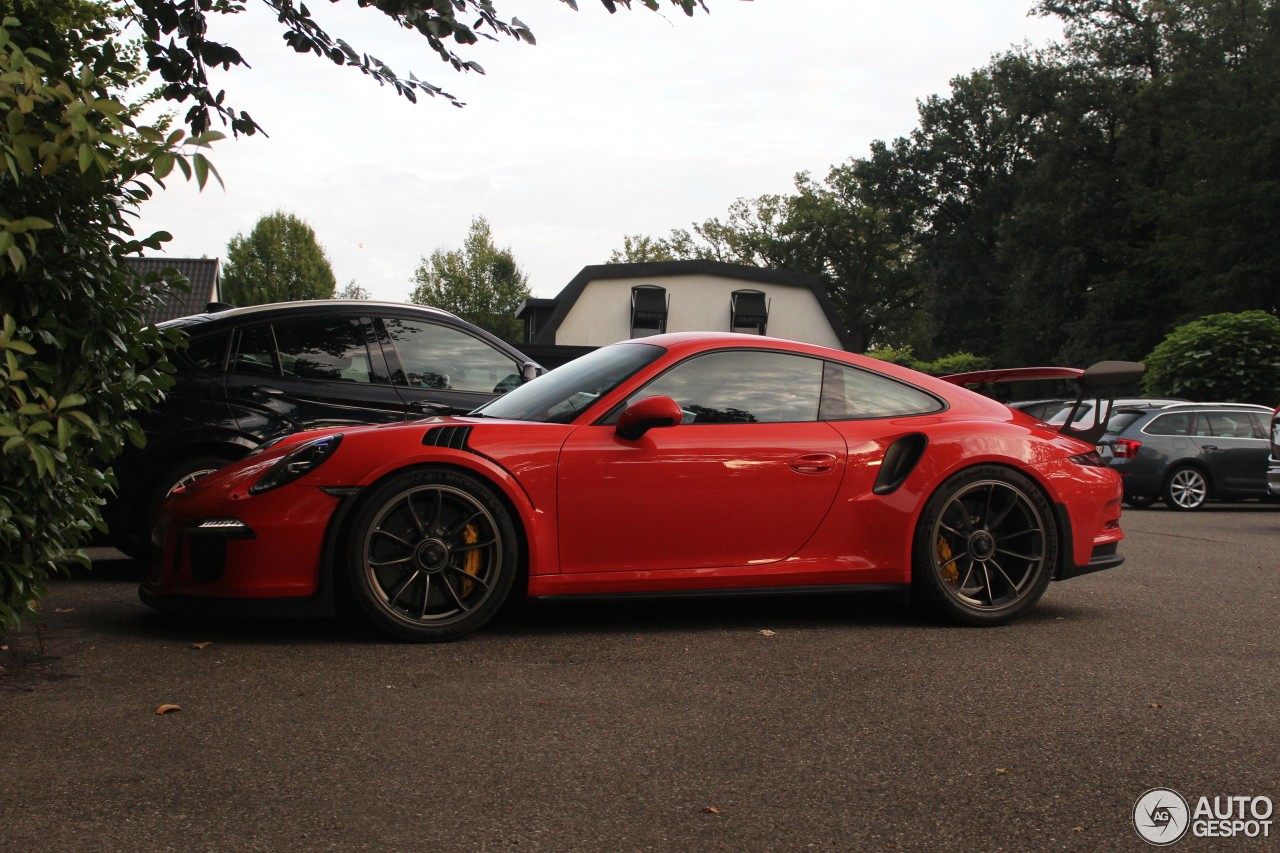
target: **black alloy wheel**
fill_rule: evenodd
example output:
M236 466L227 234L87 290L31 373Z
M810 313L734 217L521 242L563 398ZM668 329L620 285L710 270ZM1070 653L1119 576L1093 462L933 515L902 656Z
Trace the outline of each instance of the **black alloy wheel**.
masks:
M1058 551L1058 534L1048 502L1033 481L1016 471L998 466L984 466L963 471L949 478L928 501L915 534L913 554L913 585L931 607L949 618L965 624L982 626L1004 624L1030 608L1043 594L1054 573Z
M437 642L455 639L484 625L504 603L511 591L518 567L518 540L510 512L489 486L473 476L454 471L420 470L397 475L372 490L357 513L348 538L348 561L350 586L361 611L380 629L402 639L420 642Z

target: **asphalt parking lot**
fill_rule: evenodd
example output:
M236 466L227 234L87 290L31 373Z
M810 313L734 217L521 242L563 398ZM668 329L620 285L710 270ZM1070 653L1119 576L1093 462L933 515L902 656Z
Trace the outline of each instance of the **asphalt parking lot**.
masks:
M918 617L899 596L880 593L701 600L536 603L461 642L440 646L404 646L334 622L208 622L151 613L137 601L134 564L111 561L51 585L41 630L25 629L0 652L0 849L7 851L265 850L1146 850L1131 821L1135 802L1148 788L1169 787L1186 797L1280 796L1280 657L1276 629L1280 598L1280 505L1239 504L1188 515L1159 509L1126 512L1125 566L1053 586L1032 616L1000 629L951 628ZM1266 838L1183 838L1173 850L1280 850L1277 824Z

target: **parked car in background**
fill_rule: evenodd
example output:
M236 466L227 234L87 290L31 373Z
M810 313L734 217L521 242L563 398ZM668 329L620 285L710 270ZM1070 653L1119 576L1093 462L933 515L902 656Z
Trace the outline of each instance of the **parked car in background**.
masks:
M1101 415L1098 419L1098 423L1106 422L1110 412L1123 407L1148 406L1158 406L1189 402L1179 398L1124 398L1111 401L1101 401ZM1089 425L1095 422L1094 412L1097 402L1085 399L1076 410L1073 424L1077 426ZM1045 420L1052 425L1064 424L1071 415L1073 405L1075 401L1068 401L1064 406Z
M318 299L207 312L162 323L160 328L180 328L189 336L189 347L175 354L176 383L163 402L141 420L148 439L144 449L127 451L114 465L120 484L118 497L105 509L114 545L136 556L146 550L154 508L175 488L241 458L260 443L301 429L401 421L426 416L469 412L542 372L540 367L505 342L445 311L410 304Z
M1115 406L1097 448L1109 465L1121 474L1126 502L1134 506L1147 506L1160 497L1172 510L1200 510L1208 500L1258 499L1267 496L1268 419L1273 415L1267 407L1243 404L1181 403L1160 405Z
M1075 399L1052 398L1035 400L1015 401L1006 404L1011 408L1023 412L1039 420L1045 421L1065 408L1069 408L1075 401ZM1060 423L1065 421L1065 417Z
M1271 496L1280 497L1280 407L1277 407L1272 416L1270 426L1270 451L1267 478L1268 486Z

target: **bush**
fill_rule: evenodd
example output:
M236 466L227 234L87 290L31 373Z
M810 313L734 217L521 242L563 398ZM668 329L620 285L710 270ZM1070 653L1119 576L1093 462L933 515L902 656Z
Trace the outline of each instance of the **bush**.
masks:
M1233 314L1214 314L1178 327L1161 342L1146 359L1147 370L1142 385L1151 396L1172 396L1204 401L1256 403L1271 406L1280 405L1280 319L1264 311L1256 310Z
M170 382L163 335L146 321L149 308L169 286L162 281L139 282L124 265L124 256L160 247L167 234L135 241L126 217L151 191L139 179L168 171L176 162L188 173L193 165L174 147L183 143L181 130L167 137L152 129L132 127L129 110L115 95L138 77L137 68L117 46L120 34L106 9L83 0L19 0L14 6L26 20L6 16L0 24L0 113L7 115L0 131L0 333L0 635L33 613L48 575L74 556L95 529L101 529L102 494L114 484L107 465L129 439L141 444L142 434L132 415L158 399ZM201 157L196 174L207 174L208 165Z

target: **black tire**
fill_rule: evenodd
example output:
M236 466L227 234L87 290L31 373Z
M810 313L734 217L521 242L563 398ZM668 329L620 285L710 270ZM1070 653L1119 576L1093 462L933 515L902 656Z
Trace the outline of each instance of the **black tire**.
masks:
M202 454L184 459L171 465L151 480L150 484L142 493L142 498L130 529L118 545L119 550L136 559L144 560L150 557L151 551L150 531L158 509L168 495L177 488L215 471L233 461L230 457L211 454Z
M1154 504L1156 498L1147 494L1142 496L1125 496L1123 502L1127 505L1133 508L1142 509L1148 508Z
M1209 498L1209 483L1205 474L1197 467L1184 465L1171 470L1166 480L1162 496L1164 503L1171 509L1178 511L1195 511L1203 508Z
M460 472L424 469L397 475L371 490L354 517L346 541L347 566L351 592L360 611L381 631L414 642L438 642L456 639L486 624L510 596L519 563L518 537L510 512L490 487L478 478Z
M1037 486L1027 477L1011 469L997 466L982 466L962 471L947 479L929 499L917 527L913 544L913 588L929 607L953 621L976 626L992 626L1007 623L1034 605L1045 592L1058 561L1059 535L1051 507Z

